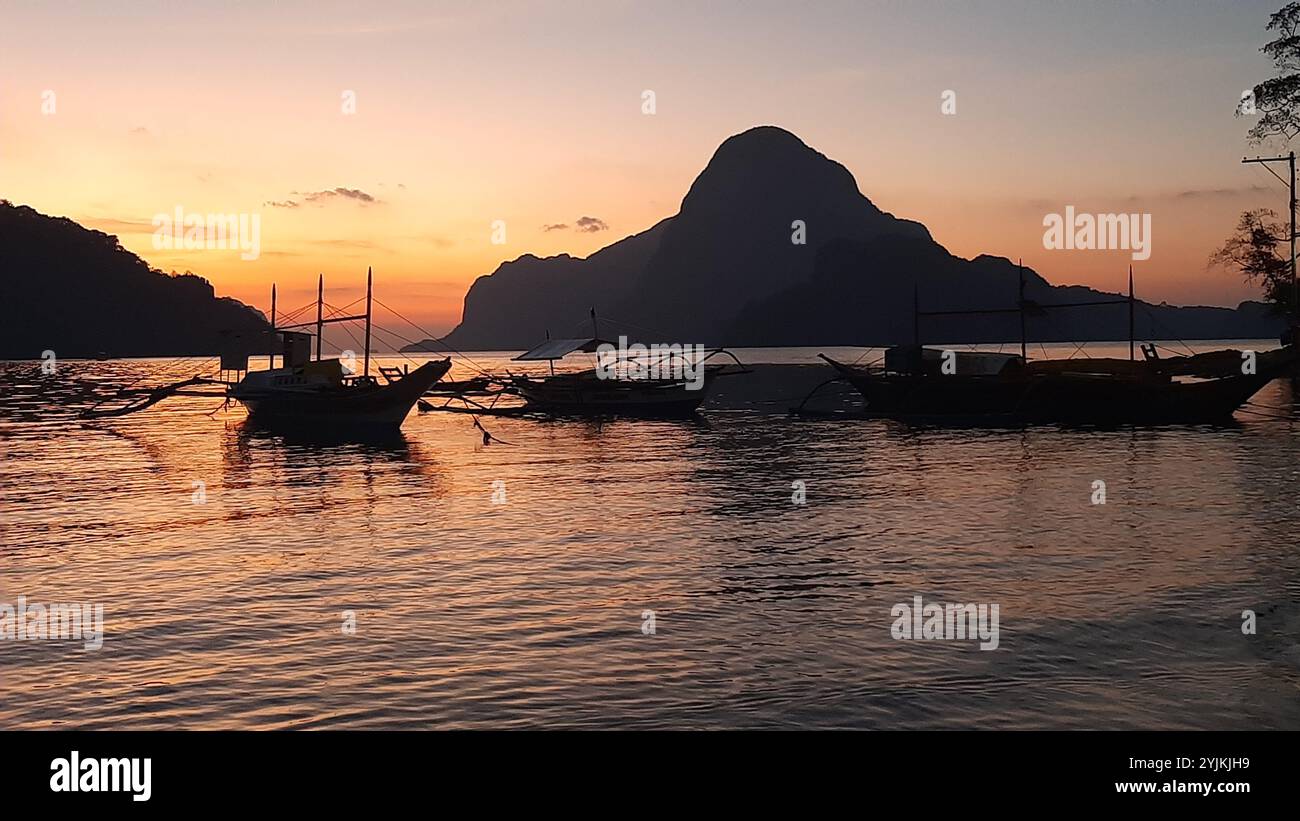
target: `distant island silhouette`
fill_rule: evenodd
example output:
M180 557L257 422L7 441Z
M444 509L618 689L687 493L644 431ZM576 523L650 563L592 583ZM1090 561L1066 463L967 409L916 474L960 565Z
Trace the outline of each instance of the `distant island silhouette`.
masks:
M0 346L0 359L34 359L51 349L59 358L153 356L210 355L219 352L231 333L253 341L270 328L262 313L234 299L216 296L210 282L194 274L170 275L151 268L144 260L122 247L115 236L86 228L69 219L44 215L31 208L0 200Z
M590 306L614 320L601 334L625 333L642 341L683 341L740 346L793 345L886 345L912 340L914 285L923 311L1010 308L1016 306L1020 273L1012 260L983 255L970 260L955 257L934 240L924 225L883 212L861 193L851 172L782 128L761 125L725 140L684 197L679 213L586 257L524 255L475 280L465 298L462 322L441 341L425 340L402 350L415 351L529 348L548 334L558 337L587 333ZM1140 338L1274 338L1284 326L1264 302L1244 302L1235 309L1139 304L1135 325ZM1027 336L1036 341L1118 340L1128 337L1128 305L1050 311L1027 319ZM927 341L986 342L1019 339L1019 316L1005 315L924 318L921 335ZM1053 286L1033 270L1025 268L1025 299L1044 304L1113 300L1121 296L1081 286ZM806 245L791 242L795 219L806 225Z

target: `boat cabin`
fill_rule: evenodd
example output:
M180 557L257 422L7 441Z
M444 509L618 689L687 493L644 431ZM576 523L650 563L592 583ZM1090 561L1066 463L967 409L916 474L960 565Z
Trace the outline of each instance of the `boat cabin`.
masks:
M280 352L283 362L282 366L247 373L241 381L241 388L252 390L318 390L324 388L337 388L344 384L347 372L339 358L311 360L312 346L312 335L304 332L277 330L276 334L281 338Z
M1020 355L988 352L946 350L912 345L890 347L885 350L884 368L886 372L911 375L942 375L945 358L952 362L951 372L967 376L992 376L1014 373L1024 368L1025 361Z

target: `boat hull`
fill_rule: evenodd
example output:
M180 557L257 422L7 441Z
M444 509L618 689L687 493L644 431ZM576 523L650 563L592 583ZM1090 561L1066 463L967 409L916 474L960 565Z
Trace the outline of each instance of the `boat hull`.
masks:
M634 384L628 381L604 382L594 380L546 379L517 378L512 385L529 409L561 415L602 415L671 418L693 416L706 397L707 381L697 389L691 389L681 382Z
M1173 379L1157 374L1139 377L1091 373L1026 373L984 376L881 374L830 361L864 398L867 413L899 418L1007 423L1138 424L1225 422L1258 391L1286 368L1281 361L1254 374L1237 374L1208 379Z

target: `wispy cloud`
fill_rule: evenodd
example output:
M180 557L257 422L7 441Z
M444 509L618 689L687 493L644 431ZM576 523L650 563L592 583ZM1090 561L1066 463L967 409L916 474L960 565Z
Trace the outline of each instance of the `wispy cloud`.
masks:
M377 204L382 202L369 193L356 188L336 187L336 188L312 192L291 191L290 196L301 197L301 201L289 199L277 201L271 200L263 202L266 206L282 208L297 208L304 202L309 203L324 204L332 201L349 200L363 204Z
M1163 204L1169 205L1219 200L1225 201L1250 199L1277 193L1285 197L1285 188L1279 185L1272 187L1266 185L1252 184L1243 186L1157 191L1147 194L1084 194L1056 198L1034 197L1012 201L1012 207L1028 212L1057 211L1070 203L1081 209L1095 209L1102 212L1108 212L1121 208L1145 205L1152 206Z
M338 198L350 199L365 203L373 203L378 202L375 197L359 189L353 189L342 187L315 192L290 192L304 197L306 202L318 202Z
M152 233L156 228L150 220L129 220L110 218L81 217L76 221L84 226L115 235L124 234L133 234Z
M608 230L609 226L602 220L598 218L587 216L582 216L575 221L572 227L579 232L591 233ZM542 225L542 230L545 232L570 229L570 225L566 223L555 223Z
M1269 186L1259 185L1241 187L1205 189L1191 189L1178 192L1172 196L1176 199L1229 198L1261 193L1270 191Z

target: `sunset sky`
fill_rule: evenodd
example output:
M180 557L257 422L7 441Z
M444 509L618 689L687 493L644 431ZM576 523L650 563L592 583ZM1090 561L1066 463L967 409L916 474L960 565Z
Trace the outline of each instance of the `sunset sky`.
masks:
M1283 0L1220 2L616 2L349 3L3 2L0 8L0 197L107 231L158 268L201 273L218 291L266 309L272 280L292 307L313 299L316 274L323 271L335 305L359 296L367 265L374 265L378 296L437 333L458 322L465 291L474 278L523 253L585 255L670 215L722 139L757 124L778 124L850 169L865 194L886 211L923 222L952 253L1020 257L1052 281L1121 290L1129 253L1044 250L1042 217L1072 204L1082 211L1152 213L1152 257L1136 265L1140 297L1180 304L1232 304L1256 294L1234 274L1206 269L1206 259L1246 207L1286 208L1285 188L1258 166L1240 166L1240 157L1282 148L1247 146L1249 119L1232 116L1241 91L1271 75L1264 25ZM244 262L236 250L165 251L153 248L151 218L179 207L197 213L261 213L261 257ZM940 113L941 93L956 91L957 114ZM642 91L656 92L656 114L642 114ZM506 221L506 244L491 243L494 220ZM578 231L581 217L597 219L605 230ZM346 91L355 92L355 114L342 110ZM45 91L54 91L54 111L43 113Z

